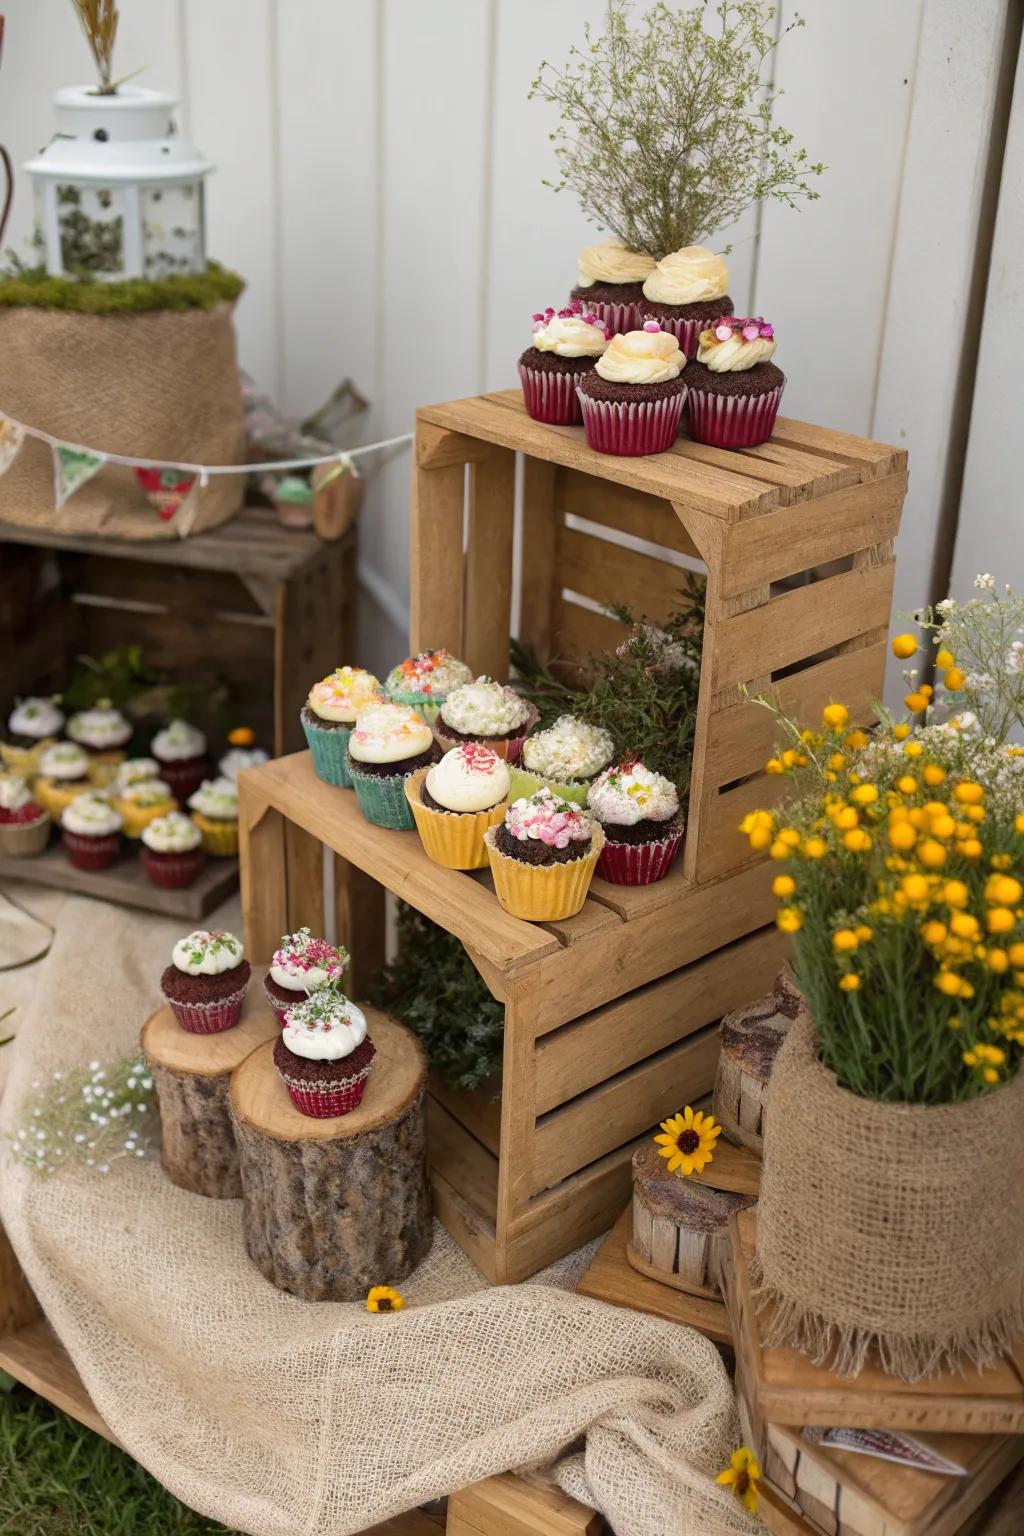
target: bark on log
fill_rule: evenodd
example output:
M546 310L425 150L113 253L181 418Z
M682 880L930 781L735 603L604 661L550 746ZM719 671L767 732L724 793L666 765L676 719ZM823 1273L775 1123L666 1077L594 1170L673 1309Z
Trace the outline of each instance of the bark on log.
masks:
M755 1196L723 1191L667 1171L667 1165L652 1142L639 1147L633 1157L633 1241L627 1245L627 1258L635 1269L677 1289L699 1296L720 1298L719 1259L728 1246L728 1218L733 1212L755 1203Z
M763 1119L764 1097L776 1055L802 1000L789 962L781 970L772 993L723 1018L720 1029L721 1048L714 1092L713 1113L728 1139L761 1155L763 1149Z
M240 1157L243 1198L243 1232L249 1256L268 1280L281 1289L306 1300L360 1301L374 1284L399 1284L426 1256L432 1241L432 1214L426 1167L425 1118L426 1058L414 1035L386 1015L367 1007L368 1029L377 1051L361 1104L347 1115L322 1121L302 1115L294 1106L272 1060L272 1042L255 1052L233 1075L230 1094L231 1115Z

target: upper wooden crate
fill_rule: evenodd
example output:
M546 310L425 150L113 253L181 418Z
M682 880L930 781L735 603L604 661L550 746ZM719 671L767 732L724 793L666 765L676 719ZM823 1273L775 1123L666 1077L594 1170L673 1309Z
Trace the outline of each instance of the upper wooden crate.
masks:
M675 607L688 570L706 573L706 617L683 874L700 885L751 861L735 830L745 811L778 795L779 783L761 775L777 734L773 718L741 693L775 689L786 711L812 720L829 699L847 703L853 720L868 721L882 688L894 572L893 546L907 485L905 450L783 418L769 443L737 453L679 440L667 454L623 459L590 450L581 428L551 427L529 419L517 389L421 409L417 414L412 530L411 643L414 650L446 645L479 672L506 677L514 614L518 638L542 658L585 667L589 655L621 644L626 630L600 608L618 600L657 624ZM523 454L521 508L517 531L515 454Z

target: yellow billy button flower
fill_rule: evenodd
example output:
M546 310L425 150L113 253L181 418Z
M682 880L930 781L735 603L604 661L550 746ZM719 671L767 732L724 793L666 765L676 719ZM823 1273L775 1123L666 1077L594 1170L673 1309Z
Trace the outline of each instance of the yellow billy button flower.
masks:
M946 811L932 818L930 830L933 836L944 841L948 841L954 837L956 830L956 824L953 818Z
M1024 813L1020 813L1015 816L1014 825L1015 830L1019 835L1024 835Z
M988 932L994 935L1003 935L1012 933L1016 925L1015 913L1008 908L996 906L990 909L986 919L986 925Z
M396 1312L402 1309L405 1304L404 1299L398 1291L388 1286L375 1286L370 1289L366 1298L366 1309L373 1313Z
M952 997L960 995L961 987L960 978L954 973L948 970L940 970L934 978L934 985L944 995Z
M902 722L895 725L893 729L893 735L895 740L899 742L905 741L910 734L912 728L907 724Z
M824 725L836 730L843 730L849 721L849 711L843 704L831 703L822 710L822 719Z
M963 882L956 880L949 880L943 885L941 893L942 900L951 908L966 908L969 901L969 892L967 887Z
M991 868L996 871L1000 872L1004 872L1012 867L1013 863L1013 859L1012 855L1005 853L999 853L992 856L989 861ZM959 835L966 836L970 835L971 829L968 825L966 830Z
M756 1514L758 1503L758 1485L761 1475L760 1467L752 1451L743 1445L731 1455L729 1467L717 1475L716 1482L720 1485L732 1488L734 1494L751 1514Z
M1010 962L1015 968L1024 969L1024 943L1017 942L1013 944L1009 947L1008 954Z
M878 799L878 790L874 784L864 783L856 786L851 792L850 797L853 802L860 806L866 806L874 804Z
M787 933L799 932L803 925L802 915L795 907L782 907L776 915L776 924L780 931Z
M778 899L787 899L795 893L796 883L794 879L787 875L779 875L772 882L772 892Z
M844 745L851 751L857 751L862 750L868 746L870 738L862 729L855 729L846 736L844 740Z
M1024 888L1018 880L1003 874L996 874L989 878L985 887L985 896L988 901L1004 906L1016 906L1024 896Z
M905 696L903 701L906 708L913 713L920 713L926 710L928 706L928 699L926 695L919 691L912 691Z
M985 810L983 805L969 805L964 809L964 813L965 818L976 824L984 820L985 816Z
M671 1173L681 1171L683 1177L702 1172L706 1164L712 1160L716 1143L721 1131L712 1116L701 1111L694 1112L688 1104L682 1112L661 1123L662 1134L653 1137L659 1148L659 1155L667 1160L667 1171Z
M818 860L826 856L828 850L825 841L819 837L813 837L804 841L801 851L807 859Z
M914 759L923 755L924 748L921 743L915 740L905 740L903 748L904 755L910 758Z
M939 869L945 865L947 858L947 851L939 842L932 838L927 838L919 844L916 853L917 858L924 867L930 869Z
M962 911L956 911L951 915L949 927L951 932L960 938L975 940L980 937L980 925L976 917L969 913Z
M785 771L782 763L778 758L774 757L765 762L764 769L767 774L780 775Z
M860 818L857 809L852 806L842 806L835 813L833 818L836 826L841 830L847 830L858 826Z
M844 928L836 931L832 936L832 946L838 952L853 952L859 947L859 940L855 930Z
M861 978L855 972L847 972L839 979L839 986L842 991L849 992L859 990L861 986Z
M981 842L975 838L969 838L958 841L954 846L957 853L961 856L970 860L978 858L982 855L983 849Z
M888 839L891 846L903 853L912 849L917 839L917 835L912 825L908 822L898 822L889 826L888 833Z
M995 974L1005 974L1008 970L1010 965L1009 956L1005 950L998 948L990 948L986 956L986 963L989 970Z
M936 947L942 944L947 936L947 926L939 920L931 920L923 924L920 931L926 943Z
M980 804L984 798L984 789L980 784L970 781L966 781L957 784L954 789L954 797L959 804L965 805Z
M911 775L902 775L897 781L897 788L901 794L908 796L914 795L918 790L918 781Z
M954 658L951 652L943 646L937 653L935 659L935 664L937 669L944 672L954 665Z
M935 787L943 783L946 776L944 770L936 764L927 764L922 771L922 777L924 784L930 787Z
M781 860L788 859L792 854L793 850L787 843L783 842L780 838L776 838L771 844L769 848L769 854L772 859Z
M930 888L929 882L925 876L918 874L908 874L901 880L901 890L910 902L923 902L928 899Z
M946 669L944 677L944 683L947 690L954 692L962 690L966 681L965 675L957 666L952 666Z
M872 840L870 834L862 828L857 827L847 831L843 835L843 845L849 851L855 853L867 852L872 846Z
M913 634L906 632L894 637L891 644L893 654L897 659L906 660L912 657L917 651L918 647L916 638Z
M845 765L845 756L841 753L832 753L827 761L827 766L830 771L837 772L843 769Z

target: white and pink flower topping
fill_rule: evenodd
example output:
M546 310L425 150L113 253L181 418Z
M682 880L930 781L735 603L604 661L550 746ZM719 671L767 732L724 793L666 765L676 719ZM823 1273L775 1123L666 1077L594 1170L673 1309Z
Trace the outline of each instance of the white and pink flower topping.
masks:
M311 993L326 985L340 981L349 963L349 954L345 948L332 946L324 939L313 936L309 927L305 926L293 934L283 936L280 947L273 955L270 971L271 978L280 986L293 991Z
M771 358L776 348L774 327L761 317L721 316L699 334L697 358L698 362L717 372L743 371Z
M554 848L563 849L573 842L589 841L593 834L594 823L580 805L560 798L544 787L530 797L515 801L507 811L504 825L509 834L520 841L535 840Z

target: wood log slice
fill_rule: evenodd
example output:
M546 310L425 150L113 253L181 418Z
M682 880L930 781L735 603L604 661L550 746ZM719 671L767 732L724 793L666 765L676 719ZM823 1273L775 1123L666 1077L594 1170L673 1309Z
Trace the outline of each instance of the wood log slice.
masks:
M229 1104L240 1158L243 1200L243 1233L249 1256L267 1279L281 1289L306 1300L361 1301L373 1285L400 1283L425 1257L432 1242L432 1215L426 1165L426 1056L410 1031L380 1011L364 1008L376 1053L362 1103L348 1114L325 1120L305 1116L294 1106L273 1062L273 1041L256 1050L233 1074Z
M255 974L250 980L238 1026L213 1034L192 1034L180 1028L169 1005L162 1006L145 1024L141 1037L142 1050L153 1077L159 1102L161 1125L161 1161L167 1175L178 1187L212 1198L241 1198L242 1190L238 1156L228 1105L231 1072L257 1048L278 1035L279 1028L265 1000L261 980Z
M763 1120L764 1098L776 1055L803 1000L788 962L780 973L772 993L724 1017L720 1027L721 1048L713 1097L713 1114L730 1140L759 1154L763 1152Z
M756 1202L753 1195L719 1190L667 1170L667 1164L652 1141L639 1147L633 1157L633 1231L626 1258L637 1271L695 1296L720 1298L719 1261L728 1250L728 1220L732 1213Z

